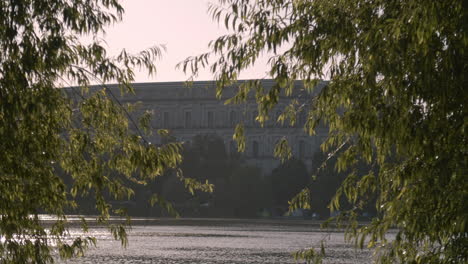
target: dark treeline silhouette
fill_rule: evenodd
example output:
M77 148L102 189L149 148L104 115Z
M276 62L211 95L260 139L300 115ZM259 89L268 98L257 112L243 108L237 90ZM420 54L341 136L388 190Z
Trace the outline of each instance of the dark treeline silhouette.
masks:
M184 177L194 178L202 182L207 181L215 185L213 193L199 192L191 193L187 190L174 172L170 172L145 185L140 185L128 182L135 190L135 194L130 200L120 201L113 201L112 206L126 208L129 215L150 217L171 216L157 206L151 207L148 201L152 192L159 193L173 204L178 213L183 217L276 217L288 215L288 201L304 187L309 186L311 193L311 209L301 211L299 215L325 219L331 214L328 206L333 196L345 177L345 172L337 173L333 169L337 160L332 159L328 160L325 167L318 169L323 163L327 157L318 150L313 157L313 167L309 172L301 160L293 158L281 164L268 175L262 175L260 169L247 163L241 154L227 153L223 140L215 134L196 135L192 141L184 144L182 169ZM77 198L79 211L71 209L69 213L76 214L96 214L93 192L86 196ZM375 209L364 207L363 212L367 214L375 214ZM346 202L342 198L342 204L346 207Z

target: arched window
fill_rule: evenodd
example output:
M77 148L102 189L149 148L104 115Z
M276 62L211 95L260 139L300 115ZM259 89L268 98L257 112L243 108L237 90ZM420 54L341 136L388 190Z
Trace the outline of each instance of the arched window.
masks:
M233 109L230 113L229 117L230 123L231 126L235 126L237 123L237 116L235 111Z
M299 158L302 159L306 157L307 153L308 143L303 140L301 140L300 139L298 148L299 150Z
M257 141L253 141L252 148L253 146L252 153L254 158L257 158L259 155L259 145Z
M236 142L235 142L232 140L231 139L229 146L229 148L230 156L234 156L237 155L238 151L237 150L237 146Z

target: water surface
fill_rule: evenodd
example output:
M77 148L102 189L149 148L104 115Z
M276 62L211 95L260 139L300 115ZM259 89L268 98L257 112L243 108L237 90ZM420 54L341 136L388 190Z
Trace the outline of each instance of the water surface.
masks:
M182 264L259 263L305 263L301 261L295 261L291 253L301 249L320 246L320 241L324 239L327 244L327 256L324 263L371 263L371 253L367 251L356 250L344 242L342 232L334 230L323 231L318 228L317 223L309 221L274 220L192 219L185 219L181 220L170 220L136 221L129 235L129 246L124 250L118 241L114 241L106 230L101 228L91 228L91 235L96 236L98 240L98 247L90 250L85 257L65 262L69 263L149 263Z

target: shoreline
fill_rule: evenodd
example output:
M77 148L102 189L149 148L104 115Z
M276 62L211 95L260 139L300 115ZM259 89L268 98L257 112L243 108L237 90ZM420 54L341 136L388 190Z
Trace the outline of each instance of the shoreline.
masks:
M330 222L327 228L322 228L321 226L326 220L321 220L297 218L193 218L149 217L131 217L130 228L133 226L210 226L214 227L221 226L256 226L261 225L266 227L281 226L292 226L300 228L309 228L314 231L335 232L345 232L345 227L336 227L335 222ZM85 219L89 228L103 228L106 226L97 221L95 216L85 216L71 215L67 217L67 226L76 228L81 227L82 223L81 216ZM124 224L126 220L125 218L117 217L111 217L108 221L109 224ZM46 217L40 220L44 226L50 226L55 223L56 220L50 217ZM358 225L363 226L370 223L369 221L360 221Z

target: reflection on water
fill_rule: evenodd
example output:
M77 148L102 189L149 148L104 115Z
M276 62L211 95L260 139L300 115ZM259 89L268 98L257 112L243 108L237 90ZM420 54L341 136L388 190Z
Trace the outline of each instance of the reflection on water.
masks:
M318 247L322 239L326 239L328 247L326 263L371 263L369 251L358 251L343 242L343 233L337 232L323 232L313 225L305 221L279 221L237 220L193 220L187 221L151 222L137 223L130 232L129 239L130 244L126 249L122 249L119 242L113 240L106 230L96 228L91 230L92 234L98 238L98 247L90 250L86 256L66 263L165 263L169 264L176 263L212 264L229 263L296 263L290 253L308 247Z

